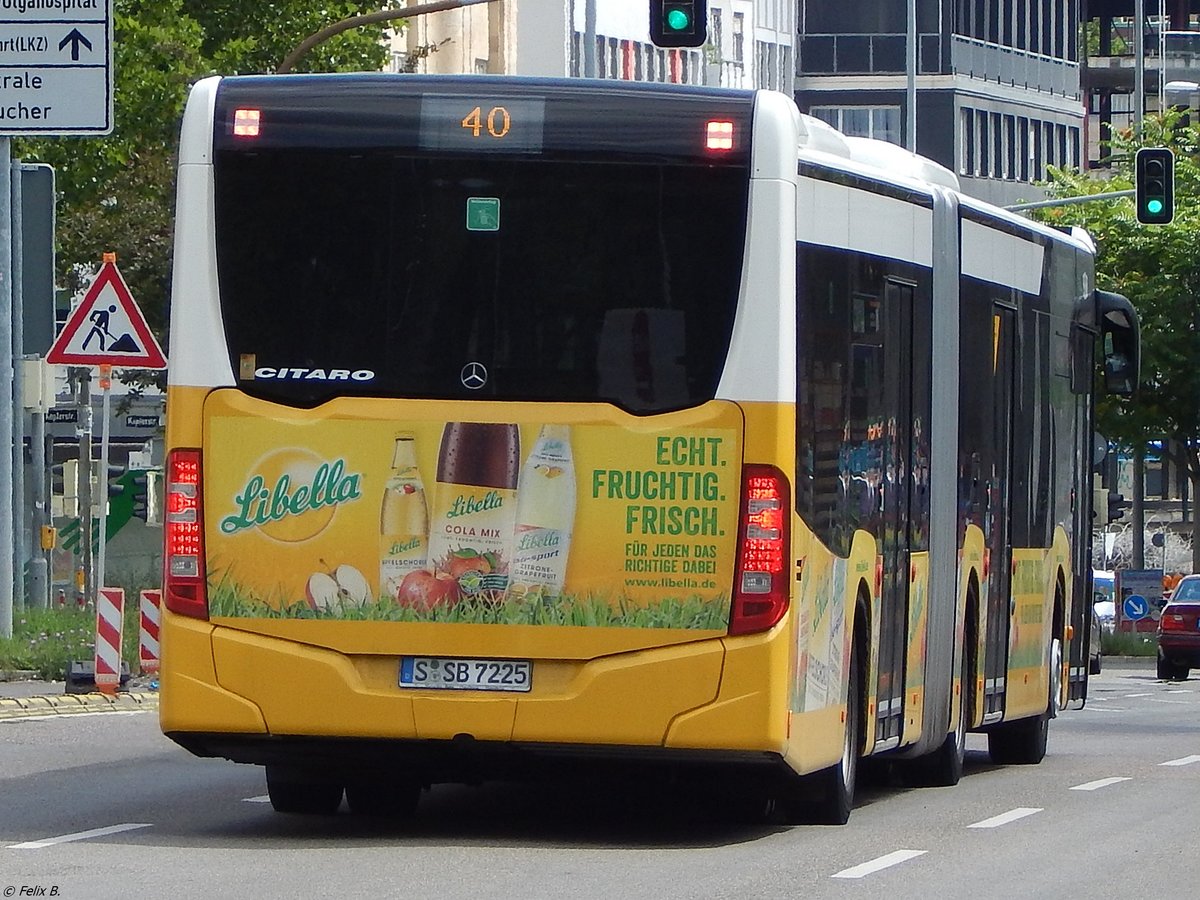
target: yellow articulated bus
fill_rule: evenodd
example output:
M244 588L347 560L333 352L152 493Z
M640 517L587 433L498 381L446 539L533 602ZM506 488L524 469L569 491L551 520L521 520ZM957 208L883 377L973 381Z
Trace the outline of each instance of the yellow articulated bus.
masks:
M1125 298L1094 290L1092 243L962 196L951 173L891 145L840 136L777 93L571 80L359 74L209 78L193 87L182 126L171 319L161 728L190 752L264 766L274 808L299 812L409 813L428 784L612 768L629 777L689 778L733 792L758 814L845 823L860 758L890 756L919 783L954 784L961 772L966 730L985 730L997 761L1038 762L1045 752L1048 719L1085 693L1093 382L1101 358L1109 390L1130 391L1138 373L1137 319Z

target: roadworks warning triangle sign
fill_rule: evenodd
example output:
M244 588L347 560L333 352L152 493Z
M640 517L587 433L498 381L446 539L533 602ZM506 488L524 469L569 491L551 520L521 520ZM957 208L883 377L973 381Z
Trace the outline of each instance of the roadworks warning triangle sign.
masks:
M166 369L166 359L114 261L106 260L80 303L71 314L46 356L49 364L91 366L108 365L125 368Z

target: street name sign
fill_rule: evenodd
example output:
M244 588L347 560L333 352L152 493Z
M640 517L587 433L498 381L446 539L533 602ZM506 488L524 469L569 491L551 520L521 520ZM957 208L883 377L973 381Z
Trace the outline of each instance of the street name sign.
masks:
M0 4L0 135L104 135L113 130L113 0L3 0Z

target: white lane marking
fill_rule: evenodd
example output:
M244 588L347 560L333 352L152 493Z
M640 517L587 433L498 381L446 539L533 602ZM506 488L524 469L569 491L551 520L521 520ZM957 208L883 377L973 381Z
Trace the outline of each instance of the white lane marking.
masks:
M243 798L242 802L259 803L265 803L269 802L269 795L260 795L258 796Z
M83 840L147 827L151 827L151 823L126 823L38 840L9 845L8 849L38 849L53 845Z
M1143 693L1134 693L1122 695L1125 697L1128 698L1137 698L1141 697L1152 696L1152 692L1147 692Z
M1178 700L1158 698L1153 698L1151 702L1155 702L1174 705L1194 705L1193 701Z
M1193 691L1189 689L1176 689L1167 691L1164 693L1170 694L1193 693Z
M834 878L857 879L889 867L896 865L925 854L926 850L913 850L901 849L864 863L843 870L831 876Z
M981 821L967 826L970 828L993 828L1001 826L1025 817L1030 816L1043 811L1043 808L1022 808L1024 807L1011 810L1007 812Z
M1191 755L1173 760L1160 763L1159 766L1182 766L1200 762L1200 755Z
M1108 777L1071 787L1070 790L1081 791L1094 791L1118 783L1131 780L1131 777Z
M1102 712L1106 713L1127 711L1129 708L1121 707L1096 707L1090 705L1083 707L1083 711Z

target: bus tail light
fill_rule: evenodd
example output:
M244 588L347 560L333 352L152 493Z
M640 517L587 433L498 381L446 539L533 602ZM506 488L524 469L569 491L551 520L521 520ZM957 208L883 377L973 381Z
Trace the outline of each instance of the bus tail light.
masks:
M790 584L788 579L790 551L790 489L784 474L774 466L748 465L744 467L735 577L729 631L733 635L765 631L778 623L787 611L790 597Z
M173 450L168 457L165 505L164 601L168 609L180 615L204 619L208 618L203 533L200 450L192 449Z

